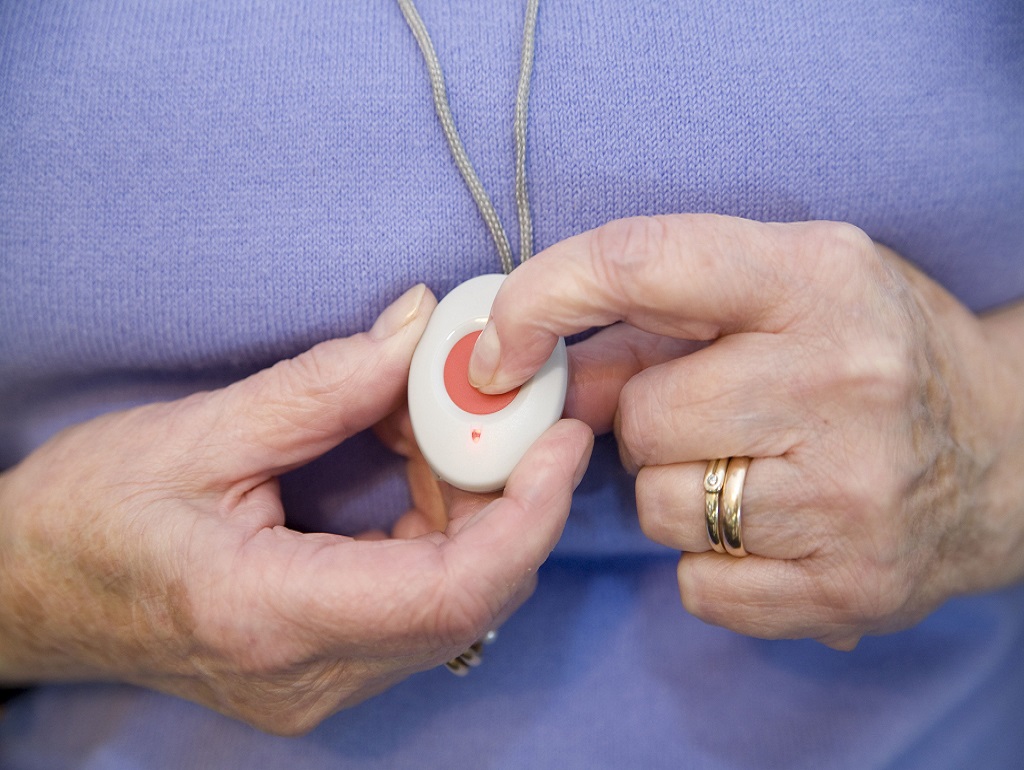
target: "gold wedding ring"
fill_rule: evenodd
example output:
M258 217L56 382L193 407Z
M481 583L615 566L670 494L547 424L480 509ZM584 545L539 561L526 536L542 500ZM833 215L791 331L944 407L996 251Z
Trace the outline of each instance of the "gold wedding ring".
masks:
M479 666L483 662L482 653L483 645L480 640L460 655L444 664L449 671L458 676L464 676L468 674L471 668Z
M707 534L711 546L716 553L727 553L722 543L720 520L720 496L724 484L726 468L729 462L728 458L712 459L708 464L704 478L705 500L705 517Z
M742 496L746 474L751 462L749 457L714 458L708 463L704 478L706 531L712 549L718 553L727 553L737 558L749 555L742 543Z
M737 558L749 555L743 545L741 532L742 524L742 498L745 479L751 460L747 457L734 457L729 460L720 494L719 519L721 540L727 553Z
M457 676L466 676L472 668L479 666L483 661L483 648L497 640L497 630L490 630L485 635L459 656L448 661L444 665L451 672Z

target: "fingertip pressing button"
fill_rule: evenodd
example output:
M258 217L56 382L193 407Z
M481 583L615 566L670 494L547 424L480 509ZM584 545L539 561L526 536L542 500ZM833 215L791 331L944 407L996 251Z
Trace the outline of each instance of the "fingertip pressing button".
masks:
M519 387L502 394L483 394L470 383L468 373L469 361L476 341L482 331L474 331L462 337L452 348L445 362L443 374L445 388L453 403L467 413L481 415L499 412L511 403L519 392Z
M416 441L432 470L442 479L456 487L471 492L488 493L500 490L528 449L562 414L567 384L567 359L564 342L560 341L540 370L517 389L500 395L481 394L468 380L468 363L481 330L485 327L493 301L505 276L494 274L475 277L451 290L436 306L414 353L410 366L408 392L409 415Z

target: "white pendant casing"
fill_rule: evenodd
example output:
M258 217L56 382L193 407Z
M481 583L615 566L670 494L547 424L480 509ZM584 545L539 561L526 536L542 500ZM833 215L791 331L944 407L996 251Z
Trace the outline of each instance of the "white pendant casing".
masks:
M466 335L479 334L488 320L492 303L505 277L500 274L488 274L471 279L459 285L443 298L433 312L412 359L408 387L408 401L413 432L426 461L439 477L456 487L471 492L491 492L502 489L515 466L537 438L560 418L564 407L568 377L566 348L563 338L536 375L519 388L508 404L490 413L473 413L456 404L455 399L471 407L494 399L478 393L465 380L461 388L473 390L461 396L459 388L452 385L453 396L445 382L446 364L449 360L449 382L465 377L465 364L472 340L465 341L458 351L452 351Z

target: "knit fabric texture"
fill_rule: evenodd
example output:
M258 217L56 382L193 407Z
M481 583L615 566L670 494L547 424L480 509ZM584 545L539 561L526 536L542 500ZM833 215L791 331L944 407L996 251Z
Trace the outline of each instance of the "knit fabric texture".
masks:
M421 56L395 2L199 2L100 0L88 2L0 3L0 468L11 466L61 428L100 413L224 384L324 340L366 329L386 304L419 280L441 295L472 275L501 271L493 243L444 145ZM848 656L805 642L759 642L703 625L678 608L672 553L645 540L636 523L632 484L605 438L577 495L565 536L542 573L537 595L508 623L484 666L460 682L441 671L424 673L297 740L272 739L189 703L125 686L46 687L12 701L0 726L0 767L369 767L1009 767L1024 754L1024 592L1016 590L953 602L913 630L864 643ZM527 162L536 249L619 217L680 212L714 212L772 221L825 219L851 222L902 254L978 311L1024 297L1024 9L1018 0L836 3L739 0L691 3L545 0L540 7L530 109ZM467 150L513 242L517 242L512 124L524 2L417 0L448 80L452 110ZM389 523L407 504L400 465L366 435L282 480L290 524L348 533Z

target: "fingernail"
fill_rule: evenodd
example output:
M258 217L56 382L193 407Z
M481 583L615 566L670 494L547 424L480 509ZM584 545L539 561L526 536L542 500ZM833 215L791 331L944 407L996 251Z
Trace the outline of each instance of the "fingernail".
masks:
M468 372L470 382L474 387L481 388L492 383L500 358L500 344L494 320L489 320L476 342L470 361Z
M591 439L589 446L583 453L581 457L574 475L573 486L573 490L576 490L581 482L589 466L589 462L591 458L593 447L593 439Z
M426 285L421 283L408 290L384 310L373 325L369 333L370 337L376 340L383 340L394 335L411 322L418 314L426 292Z

